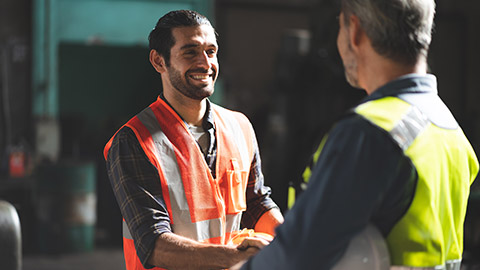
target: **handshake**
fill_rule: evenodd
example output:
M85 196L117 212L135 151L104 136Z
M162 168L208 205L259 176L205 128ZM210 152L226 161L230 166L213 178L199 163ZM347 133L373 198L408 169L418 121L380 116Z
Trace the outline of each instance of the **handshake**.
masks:
M230 240L229 245L236 245L238 250L245 254L246 258L228 269L233 270L239 270L244 263L245 263L248 258L254 255L260 250L269 244L273 240L273 236L269 234L260 232L256 232L251 229L243 229Z

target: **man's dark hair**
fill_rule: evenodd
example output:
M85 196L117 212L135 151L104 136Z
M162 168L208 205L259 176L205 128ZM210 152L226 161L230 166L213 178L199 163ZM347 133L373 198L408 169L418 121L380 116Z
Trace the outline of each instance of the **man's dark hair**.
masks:
M166 65L169 66L170 64L170 49L174 46L175 42L174 38L172 34L172 29L176 27L181 27L196 26L205 25L212 26L210 22L206 17L202 15L197 12L189 10L176 10L168 13L159 19L154 29L150 33L148 38L149 42L149 48L155 50L164 57Z
M349 26L349 16L353 14L358 17L362 28L370 39L376 52L390 59L406 64L415 64L421 56L426 58L431 40L433 24L433 19L435 11L435 4L434 0L341 0L342 8L344 15L346 25Z

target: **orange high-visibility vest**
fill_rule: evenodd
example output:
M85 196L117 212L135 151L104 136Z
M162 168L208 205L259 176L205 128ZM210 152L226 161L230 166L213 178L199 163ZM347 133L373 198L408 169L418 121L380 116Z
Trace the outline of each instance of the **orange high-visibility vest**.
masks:
M214 179L202 153L197 143L189 131L187 126L177 113L160 98L154 103L130 120L125 125L133 130L142 148L153 165L157 168L161 183L163 196L170 218L173 233L180 235L202 242L221 244L227 244L230 240L240 229L240 223L242 212L246 210L246 191L249 172L254 153L254 145L255 139L253 129L249 121L243 114L225 109L213 104L211 106L214 118L217 148L216 169L216 178ZM136 253L133 238L124 220L123 232L124 252L127 270L144 269ZM105 147L104 154L106 159L112 142L113 136Z

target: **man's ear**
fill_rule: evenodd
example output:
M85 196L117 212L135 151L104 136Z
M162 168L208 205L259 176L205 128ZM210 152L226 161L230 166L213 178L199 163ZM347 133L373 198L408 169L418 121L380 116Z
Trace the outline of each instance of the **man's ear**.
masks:
M155 50L153 48L150 52L149 59L152 65L158 73L162 73L166 71L166 67L164 58Z
M358 17L352 14L348 19L349 21L349 35L350 43L352 47L353 50L357 52L359 49L359 47L364 40L365 36L365 33L360 24Z

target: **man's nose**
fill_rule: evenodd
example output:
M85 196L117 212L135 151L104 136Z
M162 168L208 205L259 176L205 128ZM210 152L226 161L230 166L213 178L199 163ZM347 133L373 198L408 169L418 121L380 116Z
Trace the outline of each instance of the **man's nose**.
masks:
M209 69L212 65L212 60L207 53L207 52L204 51L203 53L199 54L197 58L197 63L202 67L206 67L204 68Z

